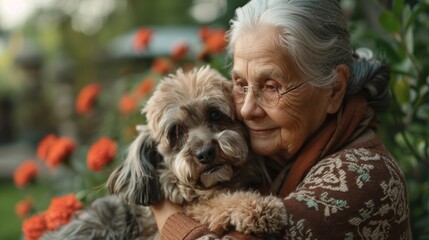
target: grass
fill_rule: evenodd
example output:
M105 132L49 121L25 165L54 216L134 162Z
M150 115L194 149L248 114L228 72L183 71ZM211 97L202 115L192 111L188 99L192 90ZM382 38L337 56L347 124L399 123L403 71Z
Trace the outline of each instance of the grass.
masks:
M16 215L15 211L15 207L16 203L25 198L31 196L34 200L35 208L39 210L45 210L49 204L50 200L50 196L49 189L46 185L41 184L37 184L32 186L28 188L20 189L16 188L12 180L8 179L0 179L0 202L1 200L0 209L0 239L20 239L22 235L21 232L21 227L23 219L21 219Z

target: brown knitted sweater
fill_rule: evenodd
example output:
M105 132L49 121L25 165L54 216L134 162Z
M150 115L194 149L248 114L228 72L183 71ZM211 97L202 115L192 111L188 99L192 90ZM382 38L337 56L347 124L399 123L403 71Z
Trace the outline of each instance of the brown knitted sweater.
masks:
M409 221L409 212L406 188L403 176L396 162L386 150L378 138L374 139L343 149L322 159L315 165L311 169L295 190L287 196L278 196L284 199L284 204L288 214L287 228L284 239L411 239ZM161 239L257 239L256 237L233 232L223 236L217 236L209 232L207 228L182 214L175 214L169 218L161 232Z
M287 214L286 230L283 235L285 239L343 239L347 240L358 239L411 239L408 201L405 181L401 171L397 164L378 138L367 132L374 133L376 123L373 112L367 105L366 99L360 93L346 99L342 107L337 114L328 118L324 124L302 148L295 158L289 160L290 165L279 172L274 169L275 180L269 192L283 199ZM254 236L247 235L236 232L231 232L224 236L217 236L205 227L180 213L173 215L168 219L161 232L161 239L258 239Z

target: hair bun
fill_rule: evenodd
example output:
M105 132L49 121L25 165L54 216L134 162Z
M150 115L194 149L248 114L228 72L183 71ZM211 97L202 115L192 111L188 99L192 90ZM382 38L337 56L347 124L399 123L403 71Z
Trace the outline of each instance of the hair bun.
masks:
M357 58L361 58L366 60L370 60L373 59L374 55L372 51L368 48L362 47L357 49L354 52L354 53Z

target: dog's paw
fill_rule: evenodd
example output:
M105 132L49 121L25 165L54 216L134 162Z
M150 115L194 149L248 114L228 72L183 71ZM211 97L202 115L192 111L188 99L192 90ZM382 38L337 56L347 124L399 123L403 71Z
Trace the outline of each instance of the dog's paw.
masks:
M192 218L197 221L208 226L209 230L219 235L221 235L229 228L231 220L230 217L230 213L225 209L217 207L214 207L215 201L211 201L214 199L210 199L202 202L191 204L186 207L185 213Z
M248 234L253 233L259 235L278 235L282 233L285 228L287 220L287 215L286 210L281 199L274 196L262 196L258 193L238 192L231 195L240 202L233 205L235 210L231 212L231 223L237 231L243 232Z
M227 193L221 194L213 198L194 204L188 206L186 212L189 215L195 220L201 223L208 225L210 230L217 233L232 229L249 234L253 233L260 235L278 235L284 230L287 218L285 209L283 203L279 198L272 196L262 196L258 193L252 192L246 192Z

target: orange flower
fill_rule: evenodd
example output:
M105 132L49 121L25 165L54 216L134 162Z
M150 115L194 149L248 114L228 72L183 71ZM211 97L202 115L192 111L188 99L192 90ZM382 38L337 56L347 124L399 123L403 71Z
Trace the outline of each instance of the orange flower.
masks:
M32 216L24 221L22 227L22 232L24 233L25 237L26 240L36 240L40 238L44 233L47 229L46 221L44 213L40 213Z
M60 139L59 137L51 147L45 160L46 164L50 167L55 167L59 165L61 163L67 160L68 158L74 150L76 146L74 141L72 139L65 137L61 137Z
M148 45L150 40L152 36L152 32L150 29L142 28L140 30L139 29L135 35L133 44L134 46L135 51L141 51L145 50Z
M102 138L92 145L88 152L87 157L87 165L90 170L95 171L100 171L103 167L111 162L115 156L117 152L117 146L115 142L109 138L106 137L102 137Z
M155 83L154 84L154 80L152 78L148 78L144 80L143 80L138 87L137 86L136 93L137 97L142 97L149 93L153 88Z
M33 205L33 201L31 198L27 198L23 200L22 200L17 203L15 207L15 211L18 217L24 217L29 214L32 209Z
M100 91L100 86L96 84L89 84L81 90L77 98L76 105L76 111L81 114L84 114L90 112L93 108L94 103Z
M178 60L184 57L188 51L188 44L184 42L180 42L175 45L174 46L171 52L171 55L172 59L177 60Z
M44 160L47 158L48 154L49 151L53 144L56 142L57 138L54 134L49 134L46 136L39 142L37 150L37 155L39 159Z
M136 98L129 94L126 94L122 96L122 97L119 104L119 109L121 113L126 114L133 112L137 107L138 103Z
M209 29L206 27L202 27L204 28L201 28L199 33L200 37L204 44L203 50L198 54L198 58L201 59L205 59L212 54L219 53L220 53L225 49L227 42L225 36L225 30L221 29Z
M78 200L74 194L70 194L52 199L50 205L45 213L46 225L49 230L54 230L61 226L65 225L70 221L73 214L79 209L83 207L82 203Z
M208 39L206 40L205 45L208 49L210 53L219 53L223 51L226 45L225 32L224 30L220 29L212 31Z
M207 42L205 41L209 38L211 31L208 27L201 27L199 31L199 35L200 39L204 42Z
M165 74L169 71L171 67L171 61L165 58L157 58L159 59L155 59L152 65L152 70L156 72L157 73L161 74Z
M21 188L25 186L30 182L37 176L38 172L38 167L35 161L33 160L27 160L18 166L18 167L14 172L14 179L15 185L19 188Z

